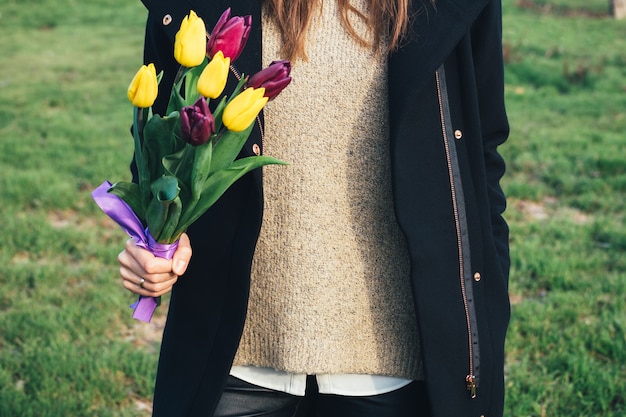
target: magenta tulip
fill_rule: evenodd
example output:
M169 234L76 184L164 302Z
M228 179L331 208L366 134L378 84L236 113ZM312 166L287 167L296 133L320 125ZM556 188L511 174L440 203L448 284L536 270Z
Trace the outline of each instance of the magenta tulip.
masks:
M279 61L273 61L268 67L253 75L248 81L248 86L255 88L265 88L265 96L272 100L291 82L290 72L291 70L291 65L290 61L283 60Z
M231 9L229 7L222 15L214 27L207 45L207 55L212 58L218 51L222 51L225 58L230 58L231 63L237 59L241 53L246 43L250 33L252 22L252 18L250 15L246 16L230 16Z
M198 146L207 142L210 137L215 131L215 123L214 118L209 109L208 104L205 98L201 97L196 101L194 105L183 107L180 113L180 134L182 139L193 146Z

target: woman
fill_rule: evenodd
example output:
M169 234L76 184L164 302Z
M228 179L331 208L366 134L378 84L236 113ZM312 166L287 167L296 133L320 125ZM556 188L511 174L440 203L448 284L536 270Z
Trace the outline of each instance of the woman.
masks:
M172 261L157 259L129 242L119 257L125 287L138 294L155 296L173 290L159 363L154 403L154 416L298 415L343 416L502 416L504 342L508 319L508 228L501 216L506 204L499 182L505 166L496 149L509 135L503 99L503 68L501 46L501 3L496 0L438 0L432 4L406 0L294 1L267 0L193 1L142 0L149 10L144 59L173 76L177 65L172 56L173 38L183 17L192 9L211 27L228 6L235 15L252 15L253 27L247 46L235 64L241 72L251 75L279 55L293 60L293 83L266 108L263 129L256 127L242 153L248 155L261 151L292 163L286 168L271 167L240 179L189 231L194 257L186 235ZM165 95L156 102L163 111Z

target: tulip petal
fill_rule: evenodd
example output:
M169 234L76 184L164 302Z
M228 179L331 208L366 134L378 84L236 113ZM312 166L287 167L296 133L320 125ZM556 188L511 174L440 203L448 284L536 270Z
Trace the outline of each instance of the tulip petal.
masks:
M146 108L152 106L158 94L158 83L154 64L150 63L151 64L141 66L130 83L127 94L130 101L135 107Z
M265 96L272 100L291 82L290 72L291 70L291 65L290 61L282 60L284 61L274 61L266 68L258 72L251 77L248 82L248 86L255 88L265 88Z
M250 33L252 24L252 16L238 16L230 17L230 7L222 15L216 24L210 36L207 46L207 55L212 58L218 51L222 51L223 55L231 59L233 63L240 55L246 43Z
M174 57L180 64L186 67L194 67L200 65L204 59L206 51L206 28L203 20L192 10L183 20L180 28L175 37L174 50Z
M208 104L204 97L200 97L193 106L182 107L180 114L180 137L186 142L194 146L202 145L208 141L210 137L215 131L215 120L209 109Z
M199 77L197 87L199 93L205 97L215 99L221 95L226 85L228 77L230 64L230 58L225 57L221 51L218 51L209 62L204 69Z
M264 95L265 90L261 88L256 89L249 87L231 100L224 110L222 117L223 124L230 130L236 132L242 131L249 127L268 100Z

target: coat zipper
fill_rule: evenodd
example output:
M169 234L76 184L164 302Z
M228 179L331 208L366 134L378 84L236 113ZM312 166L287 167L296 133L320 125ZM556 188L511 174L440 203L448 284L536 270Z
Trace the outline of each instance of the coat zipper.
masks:
M452 199L459 258L459 275L468 335L469 363L469 372L464 379L471 398L476 398L479 384L479 363L480 359L477 326L473 297L473 288L471 280L471 275L465 267L470 264L470 256L465 207L463 196L463 191L455 145L450 143L449 133L452 129L444 65L436 71L436 82L443 138L448 168Z
M262 153L264 138L264 127L259 113L256 117L256 122L259 128L259 140L260 142L257 153L253 145L252 152L257 156L261 155ZM229 67L231 73L234 75L238 82L241 81L242 74L231 64ZM256 186L260 196L262 196L263 192L262 179L257 175L258 181L255 181ZM209 37L208 33L206 37Z

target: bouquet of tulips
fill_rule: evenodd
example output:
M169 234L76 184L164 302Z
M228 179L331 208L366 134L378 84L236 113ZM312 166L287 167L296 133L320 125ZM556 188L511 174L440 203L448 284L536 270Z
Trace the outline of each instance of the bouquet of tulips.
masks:
M179 237L196 220L212 206L234 182L250 171L265 165L285 163L269 156L254 156L236 159L250 134L257 116L268 100L274 99L291 81L289 61L275 61L268 67L250 77L234 75L240 80L230 96L223 93L231 70L231 64L241 53L251 29L251 16L231 16L228 8L222 15L208 39L204 22L192 11L185 17L175 38L174 57L181 65L174 81L165 117L153 113L151 108L157 96L160 77L152 64L142 66L129 86L128 96L134 107L133 133L138 182L118 182L112 186L107 180L91 194L101 209L121 226L137 243L157 256L171 259L176 249ZM148 322L160 300L141 296L135 305L134 318Z

